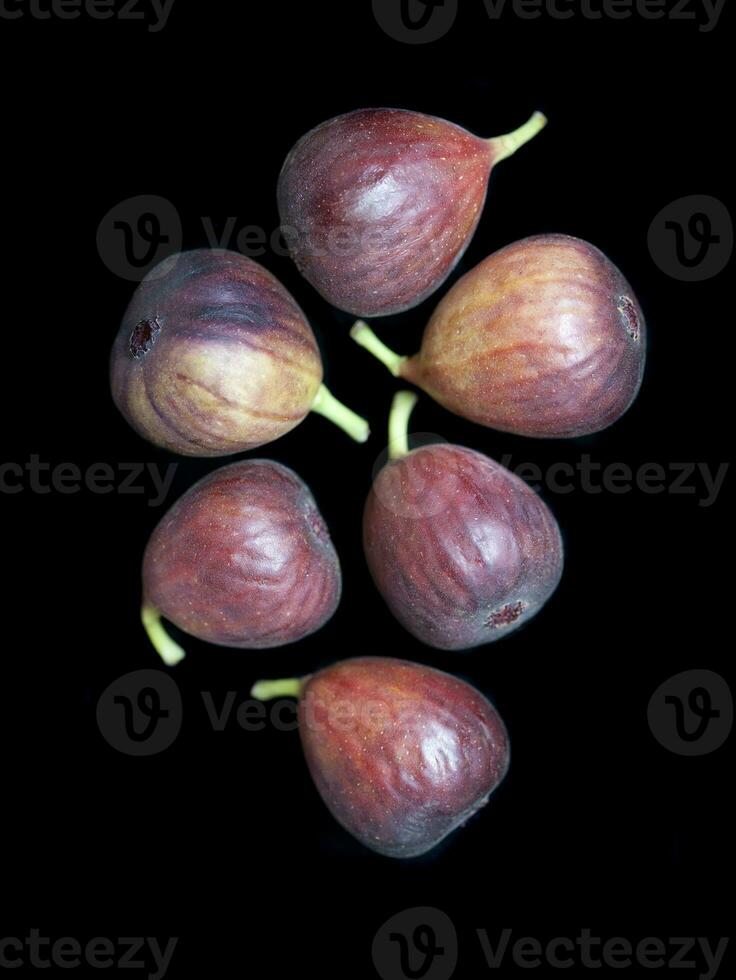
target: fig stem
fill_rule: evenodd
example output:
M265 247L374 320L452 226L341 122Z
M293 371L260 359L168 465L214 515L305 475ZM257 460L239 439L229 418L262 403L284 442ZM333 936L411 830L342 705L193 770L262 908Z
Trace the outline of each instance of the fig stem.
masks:
M402 366L409 358L399 355L382 343L365 321L358 320L351 329L350 336L353 340L372 354L396 377L400 376Z
M370 429L367 421L358 415L334 397L327 387L323 383L318 390L314 401L311 406L311 410L325 417L342 429L352 438L359 443L366 442L370 434Z
M173 666L180 662L185 656L185 651L168 635L161 622L161 614L157 609L148 603L143 603L141 610L141 620L151 643L167 666Z
M389 416L389 459L397 459L405 456L409 453L408 426L411 414L418 400L418 396L413 392L404 390L396 393L393 400Z
M269 700L274 698L287 697L294 697L299 698L303 682L303 678L287 678L276 680L261 680L255 683L252 688L250 693L251 697L261 700Z
M523 145L529 141L541 131L547 125L547 117L537 110L526 123L513 132L488 140L495 152L494 164L511 156Z

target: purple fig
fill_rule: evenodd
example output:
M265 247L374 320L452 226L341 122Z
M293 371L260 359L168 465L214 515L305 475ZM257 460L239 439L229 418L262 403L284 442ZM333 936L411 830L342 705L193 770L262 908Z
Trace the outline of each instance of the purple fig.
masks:
M301 138L287 156L278 183L278 201L281 221L293 260L306 279L333 305L359 316L385 316L413 308L441 285L463 254L476 229L485 200L492 166L509 156L540 131L547 120L538 112L519 130L501 137L484 140L445 120L411 111L398 109L362 109L328 120Z
M191 487L169 510L152 533L144 555L142 620L151 640L166 663L174 664L185 655L165 631L159 619L163 615L186 633L213 644L239 648L262 649L292 643L318 630L335 613L341 594L341 569L329 533L308 486L290 469L270 460L250 460L223 466Z
M554 592L563 571L563 548L558 525L546 505L522 480L493 460L470 449L444 443L427 445L409 452L406 425L417 396L409 392L398 393L391 414L389 461L378 473L368 497L364 514L364 551L374 582L398 621L421 642L442 649L466 649L500 639L533 617Z
M114 402L134 429L149 441L171 451L190 456L220 456L243 452L273 441L297 426L311 410L325 415L362 443L368 436L368 424L335 399L322 383L323 371L319 349L308 322L294 299L272 274L252 260L231 251L202 249L171 256L152 270L139 285L126 312L111 353L111 383Z
M364 322L353 326L352 337L376 356L397 376L417 385L448 410L487 427L531 437L575 437L599 431L615 422L634 401L642 381L646 351L644 315L631 288L618 269L594 246L568 235L540 235L518 241L493 254L460 279L439 303L425 330L420 351L414 357L400 357L381 343Z
M366 847L392 858L411 858L427 852L484 806L508 770L510 750L506 729L494 706L476 689L455 677L428 667L393 658L367 657L343 661L302 679L258 682L251 693L258 698L297 696L300 733L308 767L323 800L337 821Z

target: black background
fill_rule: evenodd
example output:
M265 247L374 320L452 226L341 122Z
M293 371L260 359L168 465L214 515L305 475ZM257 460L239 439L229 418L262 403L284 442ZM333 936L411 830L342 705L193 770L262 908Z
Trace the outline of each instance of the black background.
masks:
M260 653L217 649L187 638L188 658L174 670L186 707L182 734L166 753L138 760L113 751L95 727L95 702L109 682L133 669L160 666L138 622L140 556L161 513L143 496L22 492L2 497L5 537L4 749L3 934L23 936L34 925L50 936L181 936L169 976L374 976L370 943L380 923L407 906L435 905L452 916L461 939L460 976L485 975L474 929L512 927L516 936L575 936L586 926L605 936L726 935L731 921L718 889L733 873L727 786L731 745L694 760L668 753L649 733L645 708L657 685L680 670L703 666L731 678L731 640L720 638L731 600L726 519L730 478L714 506L698 506L702 494L545 494L565 535L568 563L557 595L529 626L498 644L463 654L425 649L393 622L371 584L361 555L359 521L374 466L382 451L393 380L346 336L352 318L328 308L285 257L267 253L262 260L295 295L316 329L332 391L372 421L373 437L361 447L316 416L261 453L294 467L312 488L341 555L345 589L339 612L320 633L292 647ZM282 160L297 137L324 119L360 106L398 105L445 117L487 137L515 128L537 107L551 119L546 131L495 171L480 229L451 281L506 242L537 232L566 232L594 241L628 276L649 319L649 360L641 395L623 420L599 435L573 441L529 441L466 424L422 397L413 427L518 463L592 460L602 463L724 462L731 448L732 313L728 271L703 284L685 284L660 272L646 248L649 223L663 205L685 195L704 192L726 200L730 9L710 34L690 22L520 20L510 12L492 24L480 1L464 3L448 37L430 45L401 45L381 32L366 0L336 5L177 2L165 31L151 35L140 22L0 20L4 111L3 456L23 464L33 452L49 463L171 462L174 458L141 441L113 409L107 383L107 353L134 286L106 269L96 249L96 228L110 207L135 194L161 194L181 213L186 248L207 245L200 218L276 229L275 183ZM426 858L397 863L364 850L333 822L309 781L295 732L211 730L199 692L247 694L255 678L308 673L337 659L370 652L408 657L465 676L492 698L511 731L514 764L487 809ZM412 312L377 324L377 332L404 354L415 351L436 296ZM218 461L180 460L168 505Z

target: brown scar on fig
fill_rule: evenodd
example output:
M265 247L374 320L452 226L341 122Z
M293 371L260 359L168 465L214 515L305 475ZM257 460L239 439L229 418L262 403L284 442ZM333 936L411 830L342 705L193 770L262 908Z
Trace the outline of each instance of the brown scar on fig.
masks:
M519 601L515 603L509 603L505 605L491 614L485 624L490 628L498 628L507 626L516 621L522 614L526 606L524 602Z
M143 356L152 348L156 341L161 329L161 325L158 320L158 316L151 319L145 319L140 321L135 327L132 332L130 340L130 352L133 357L139 358Z
M305 514L308 526L313 534L318 540L323 541L329 540L329 533L323 518L319 512L315 507L309 506Z
M620 296L618 303L617 308L620 313L626 329L632 339L638 341L640 334L640 329L639 318L633 301L627 296Z

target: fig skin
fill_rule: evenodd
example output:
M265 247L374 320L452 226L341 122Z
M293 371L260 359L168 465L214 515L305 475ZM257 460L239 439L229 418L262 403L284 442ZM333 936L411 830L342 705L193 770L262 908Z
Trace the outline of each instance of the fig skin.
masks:
M431 647L448 650L467 649L501 639L533 617L556 590L563 569L563 544L558 526L548 507L523 481L495 461L475 451L449 444L423 446L387 463L378 474L366 502L363 525L364 552L373 580L396 619L415 637Z
M574 237L556 234L536 236L518 241L491 255L457 282L438 305L425 330L419 354L402 359L379 343L364 324L354 326L353 338L376 352L395 374L421 388L446 409L482 425L523 436L542 438L578 437L603 430L621 417L636 398L642 381L646 354L645 319L630 285L616 267L595 246Z
M247 460L223 466L190 488L170 509L153 532L146 549L143 564L144 613L154 609L154 618L161 614L190 635L214 644L238 648L263 649L292 643L318 630L334 614L341 596L341 573L339 561L322 516L308 487L291 469L270 460Z
M356 110L323 123L301 138L290 152L281 171L278 186L279 213L292 257L303 276L334 306L360 316L384 316L408 310L433 293L457 264L476 230L485 201L491 168L536 134L547 121L537 112L524 127L503 137L482 140L461 127L441 119L408 110L383 108Z
M199 249L170 257L151 270L138 287L123 318L111 355L111 386L114 402L132 427L146 439L163 448L183 455L209 457L245 452L279 438L298 425L310 411L326 400L334 401L322 384L323 368L317 343L305 316L290 294L269 271L243 255L225 250ZM358 418L335 402L354 422Z
M390 858L411 858L426 853L485 805L509 767L510 751L506 727L492 704L476 688L450 675L425 666L393 658L367 657L350 659L321 670L299 684L299 729L308 767L320 795L336 820L363 845ZM253 689L254 696L276 696L287 691L276 682L262 682Z

